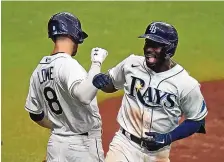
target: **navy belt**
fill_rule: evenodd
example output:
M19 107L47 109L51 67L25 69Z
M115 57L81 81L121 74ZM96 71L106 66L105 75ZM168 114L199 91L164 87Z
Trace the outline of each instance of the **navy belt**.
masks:
M81 135L88 136L88 132L84 133L78 135Z
M126 137L127 136L126 133L130 134L129 135L128 139L130 137L131 140L136 143L140 145L141 146L143 146L144 141L142 139L135 136L127 132L126 130L122 128L122 135L123 133Z
M122 127L122 134L124 134L127 138L136 143L140 145L140 146L145 148L150 151L156 151L160 149L161 148L163 147L159 146L154 145L156 146L149 145L149 144L148 142L143 139L145 138L139 138L129 133L124 129Z

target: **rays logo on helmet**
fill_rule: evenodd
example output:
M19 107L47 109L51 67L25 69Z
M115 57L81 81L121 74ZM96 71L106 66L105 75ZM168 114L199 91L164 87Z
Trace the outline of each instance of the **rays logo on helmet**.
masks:
M155 25L151 25L149 29L150 33L156 33L156 26Z

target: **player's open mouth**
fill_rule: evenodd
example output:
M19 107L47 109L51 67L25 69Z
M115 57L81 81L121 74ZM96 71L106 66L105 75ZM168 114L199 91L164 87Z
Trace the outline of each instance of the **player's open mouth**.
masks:
M155 64L157 60L156 56L152 54L147 54L149 55L145 55L145 57L148 63L153 64Z

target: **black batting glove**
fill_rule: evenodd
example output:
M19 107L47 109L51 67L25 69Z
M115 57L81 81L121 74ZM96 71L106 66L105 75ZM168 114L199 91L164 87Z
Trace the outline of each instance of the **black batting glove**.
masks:
M112 84L112 78L111 80L110 76L107 75L102 73L98 73L100 74L95 75L92 82L95 87L99 89L101 89L107 86L108 85Z
M164 147L165 146L170 145L172 143L172 139L170 133L160 134L161 133L151 132L148 132L144 133L148 136L145 138L144 139L144 140L146 144L147 149L151 151L155 151L159 149Z

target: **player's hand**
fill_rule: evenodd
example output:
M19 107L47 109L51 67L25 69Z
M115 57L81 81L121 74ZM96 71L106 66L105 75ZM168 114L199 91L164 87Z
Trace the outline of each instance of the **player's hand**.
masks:
M102 73L98 73L100 74L95 75L92 82L95 87L99 89L101 89L107 86L108 85L112 84L112 78L111 80L110 76L107 75Z
M164 147L165 146L170 145L172 141L172 139L170 133L162 134L154 132L146 132L145 134L148 136L143 140L147 142L145 142L147 146L145 146L149 149L147 150L154 151Z
M97 48L93 48L91 51L91 61L94 62L99 62L101 65L107 56L108 54L108 51L102 48L101 48L95 47Z

